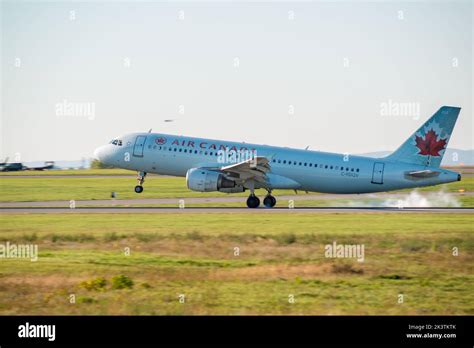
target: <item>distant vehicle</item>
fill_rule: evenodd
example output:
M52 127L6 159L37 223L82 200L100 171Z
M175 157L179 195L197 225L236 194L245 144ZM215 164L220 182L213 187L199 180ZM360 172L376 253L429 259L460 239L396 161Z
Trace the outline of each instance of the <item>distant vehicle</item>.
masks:
M4 163L0 163L0 172L16 171L20 171L25 170L26 167L21 163L12 163L2 162Z
M254 190L261 188L266 190L267 194L263 202L265 206L271 208L276 204L276 200L270 193L275 189L287 189L344 194L377 192L436 185L461 180L461 174L439 167L460 111L459 107L443 106L394 152L387 157L377 158L269 146L153 133L131 133L112 140L109 144L100 147L94 152L95 157L105 164L138 171L138 184L135 188L135 192L140 193L144 190L142 186L147 172L176 176L185 176L188 188L192 190L203 192L216 191L230 193L251 191L246 203L249 208L258 208L260 201Z
M4 162L0 163L0 172L16 171L33 170L39 170L37 171L52 169L54 168L55 161L46 161L44 165L40 166L27 166L20 162L13 162L9 163L8 161L8 157L7 157Z

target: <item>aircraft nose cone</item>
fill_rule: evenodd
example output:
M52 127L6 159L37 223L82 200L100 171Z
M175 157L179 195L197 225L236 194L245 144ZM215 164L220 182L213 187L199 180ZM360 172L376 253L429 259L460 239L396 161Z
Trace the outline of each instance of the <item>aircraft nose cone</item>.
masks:
M93 156L93 158L100 161L100 148L96 148L94 151Z
M93 154L94 159L96 159L104 163L106 159L104 146L102 146L96 149L95 150Z

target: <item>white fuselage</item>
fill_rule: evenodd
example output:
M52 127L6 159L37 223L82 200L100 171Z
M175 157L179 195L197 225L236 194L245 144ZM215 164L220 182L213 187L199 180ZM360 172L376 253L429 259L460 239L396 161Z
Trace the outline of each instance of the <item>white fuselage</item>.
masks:
M96 157L106 164L121 168L142 172L176 176L185 176L191 168L207 168L215 170L240 160L239 154L250 152L268 159L271 170L267 175L271 189L294 189L330 193L362 193L386 191L408 188L441 184L459 180L459 174L448 170L392 161L382 158L372 158L360 156L304 150L262 145L153 133L133 133L122 136L96 150ZM439 174L431 177L413 177L406 173L431 170Z

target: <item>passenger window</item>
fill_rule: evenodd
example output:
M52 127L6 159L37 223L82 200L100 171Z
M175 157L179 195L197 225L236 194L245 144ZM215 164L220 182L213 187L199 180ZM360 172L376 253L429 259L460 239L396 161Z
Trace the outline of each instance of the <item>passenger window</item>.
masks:
M285 161L284 159L283 164L286 164L286 160Z
M307 166L307 163L304 163L304 166Z
M349 169L350 168L346 167L346 171L349 171Z
M323 168L327 169L328 167L328 165L324 165L326 166Z
M359 169L356 169L356 172L359 172Z
M333 166L330 166L331 171L333 168Z
M351 172L355 171L354 170L354 168L351 168Z

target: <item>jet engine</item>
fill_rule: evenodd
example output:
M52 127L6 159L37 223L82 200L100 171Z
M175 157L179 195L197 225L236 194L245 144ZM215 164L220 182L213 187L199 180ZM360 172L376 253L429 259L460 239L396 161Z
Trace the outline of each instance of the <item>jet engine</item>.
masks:
M236 184L236 182L225 177L222 173L205 169L196 168L192 168L187 171L186 178L187 187L193 191L206 192L217 191L231 193L244 191L244 187Z

